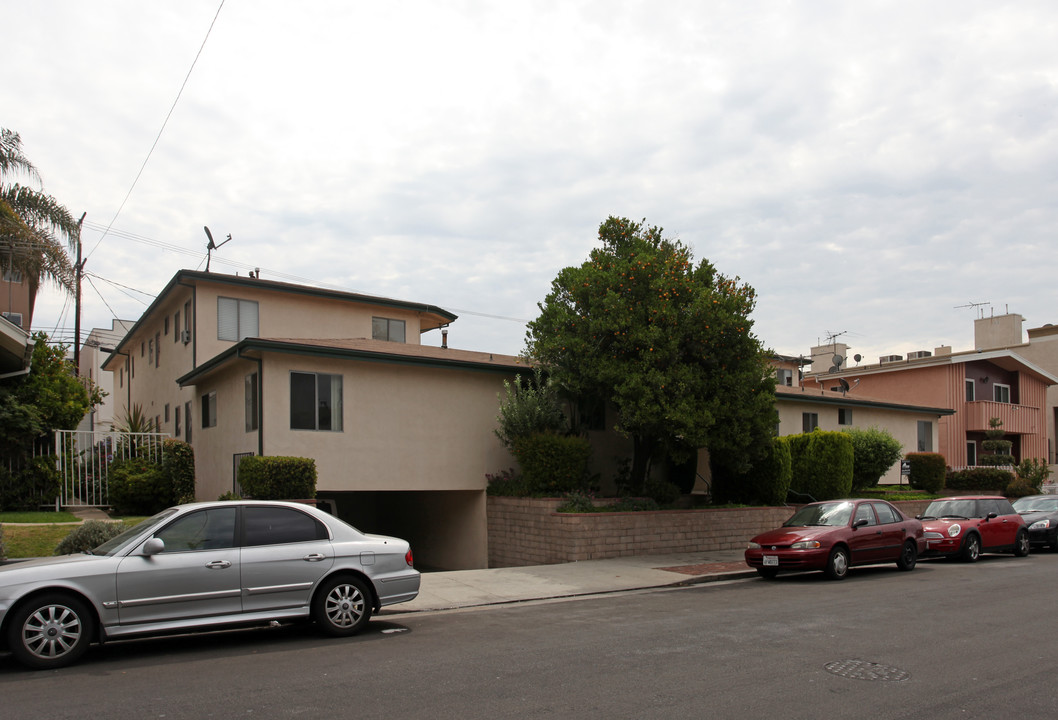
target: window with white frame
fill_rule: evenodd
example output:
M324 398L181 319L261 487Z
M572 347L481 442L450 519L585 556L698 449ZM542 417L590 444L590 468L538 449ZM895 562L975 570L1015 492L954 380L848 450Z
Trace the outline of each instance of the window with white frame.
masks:
M376 340L380 340L405 343L405 321L381 317L372 317L372 338Z
M997 383L993 385L993 398L995 402L1006 403L1011 403L1011 390L1010 385Z
M809 413L807 412L802 414L802 430L806 433L814 431L818 426L818 413Z
M343 431L342 376L329 374L292 371L290 375L290 428L297 430L311 430L340 432Z
M969 466L977 466L977 445L975 441L967 441L966 445L967 453L967 457L966 464Z
M259 333L259 311L258 302L233 298L219 297L217 306L218 318L218 340L239 341L248 337L257 337Z
M971 378L967 378L965 381L965 400L968 402L972 402L976 400L975 393L975 381Z
M850 426L853 424L852 415L852 409L848 408L838 408L838 424L844 426Z

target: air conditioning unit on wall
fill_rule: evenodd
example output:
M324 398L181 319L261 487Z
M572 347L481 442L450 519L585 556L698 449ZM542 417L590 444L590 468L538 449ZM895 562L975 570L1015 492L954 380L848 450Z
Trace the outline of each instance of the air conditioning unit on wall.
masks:
M189 330L182 330L181 333L181 341L185 344L190 343L191 339L191 334Z

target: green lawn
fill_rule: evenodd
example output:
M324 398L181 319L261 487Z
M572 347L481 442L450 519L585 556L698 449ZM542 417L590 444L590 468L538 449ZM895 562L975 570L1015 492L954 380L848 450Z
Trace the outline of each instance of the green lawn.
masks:
M13 523L54 523L77 522L78 518L69 512L40 511L38 512L0 512L0 524Z
M3 533L2 537L6 556L10 558L26 558L51 556L62 539L73 530L75 526L69 525L14 525L4 522L3 527Z

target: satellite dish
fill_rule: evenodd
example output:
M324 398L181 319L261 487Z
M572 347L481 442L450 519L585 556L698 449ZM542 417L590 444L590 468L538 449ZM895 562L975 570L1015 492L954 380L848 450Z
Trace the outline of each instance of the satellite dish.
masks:
M850 385L847 380L843 378L839 378L838 381L840 386L842 390L841 390L843 394L847 393L850 389Z
M859 354L855 354L854 357L854 361L858 363L862 360L862 356Z
M229 232L226 239L221 243L219 245L215 244L212 234L207 225L203 227L208 239L207 250L207 261L206 272L209 272L212 251L222 246L228 242L233 238Z
M840 367L843 362L844 362L844 358L839 354L835 354L832 359L833 363L835 367Z

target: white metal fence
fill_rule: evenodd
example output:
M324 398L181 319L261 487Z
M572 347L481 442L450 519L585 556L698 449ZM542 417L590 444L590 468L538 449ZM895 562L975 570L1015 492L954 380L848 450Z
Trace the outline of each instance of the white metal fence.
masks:
M55 451L60 479L60 495L55 499L56 507L83 506L109 506L108 483L110 464L117 460L141 457L151 462L162 463L162 442L170 436L162 433L132 433L89 431L66 431L60 430L55 432Z

